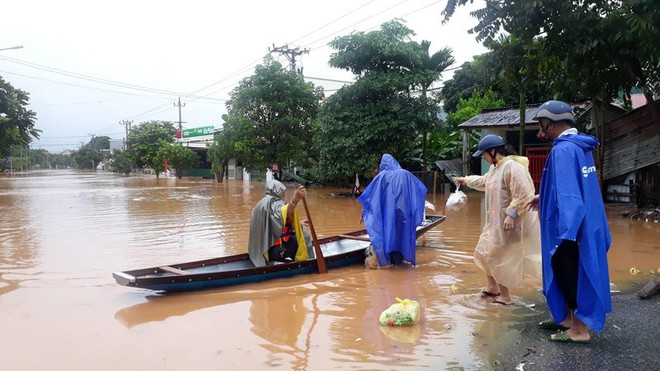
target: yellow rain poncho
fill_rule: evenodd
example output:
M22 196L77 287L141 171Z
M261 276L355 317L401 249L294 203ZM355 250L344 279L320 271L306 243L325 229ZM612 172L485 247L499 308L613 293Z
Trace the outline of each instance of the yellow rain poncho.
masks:
M492 276L499 283L509 288L524 287L524 277L541 277L540 227L537 213L526 211L526 204L533 197L535 192L534 185L528 170L528 158L520 156L508 156L491 167L484 176L469 176L465 178L466 185L471 188L485 192L486 221L475 250L474 257L475 262L488 276ZM504 231L504 221L510 211L517 213L513 230L509 231Z

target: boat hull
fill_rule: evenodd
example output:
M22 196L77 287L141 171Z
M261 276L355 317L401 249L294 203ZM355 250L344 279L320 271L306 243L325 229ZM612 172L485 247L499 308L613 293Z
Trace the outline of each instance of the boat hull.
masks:
M262 267L255 267L249 258L248 253L231 256L177 264L112 273L114 278L119 285L158 291L171 292L192 291L259 282L273 279L284 278L302 274L314 273L318 271L316 258L298 262L279 263ZM361 230L345 234L328 237L319 240L328 270L365 262L365 250L370 244L366 230ZM445 216L428 216L423 225L417 228L417 237L444 221Z

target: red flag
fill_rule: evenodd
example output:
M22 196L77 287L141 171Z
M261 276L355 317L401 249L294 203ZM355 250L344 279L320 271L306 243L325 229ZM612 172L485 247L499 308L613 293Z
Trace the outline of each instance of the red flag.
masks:
M167 160L166 159L165 157L164 162L165 170L168 170L169 169Z

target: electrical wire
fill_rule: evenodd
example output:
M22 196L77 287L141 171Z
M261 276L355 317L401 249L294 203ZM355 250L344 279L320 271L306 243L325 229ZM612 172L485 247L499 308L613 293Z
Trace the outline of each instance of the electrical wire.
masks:
M343 28L339 30L327 35L308 43L309 45L312 45L322 40L324 40L358 24L362 23L379 15L384 13L405 3L410 0L404 0L400 2L379 12L350 25ZM310 46L309 49L314 49L317 47Z
M361 9L370 4L374 2L376 0L372 0L358 7L339 17L310 32L306 34L291 42L291 44L295 43L300 40L304 39L305 37L309 36L330 25Z
M146 97L171 100L171 97L166 97L153 95L134 93L115 90L78 84L49 79L33 76L12 72L0 70L0 73L18 76L26 78L49 82L62 85L82 88L107 92L128 95L142 97ZM224 100L217 99L217 103L223 103Z
M183 96L187 97L192 95L185 93L152 88L105 79L91 76L68 71L21 60L4 56L0 56L0 60L4 60L9 62L52 73L59 74L77 79L85 80L107 85L121 87L126 89L142 91L173 96Z

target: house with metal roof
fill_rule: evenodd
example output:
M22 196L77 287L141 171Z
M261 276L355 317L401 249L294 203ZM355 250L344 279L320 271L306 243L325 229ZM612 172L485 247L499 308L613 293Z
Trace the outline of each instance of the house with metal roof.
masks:
M478 132L481 137L490 134L499 135L518 152L520 145L520 108L512 106L494 109L487 109L458 126L463 132L463 174L469 174L470 157L477 143L471 143L469 139L472 132ZM539 184L543 166L550 148L550 143L538 137L539 129L539 123L533 120L541 103L528 104L525 109L525 118L523 146L524 155L530 159L530 172L535 185ZM592 129L593 105L589 99L571 103L580 130L587 132ZM606 106L604 122L619 116L626 111L621 108L610 104ZM481 167L481 175L488 171L489 164L482 160Z
M604 124L603 137L604 156L602 177L607 201L622 202L637 203L640 207L649 204L660 205L660 137L649 106L645 104ZM656 104L660 103L659 99Z

